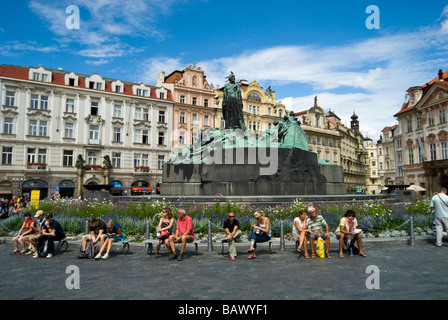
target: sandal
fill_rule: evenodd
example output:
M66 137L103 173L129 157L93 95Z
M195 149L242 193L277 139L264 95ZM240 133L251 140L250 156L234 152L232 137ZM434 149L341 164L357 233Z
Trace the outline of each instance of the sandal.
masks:
M344 258L344 255L343 254L339 254L339 258Z
M256 250L254 249L250 249L246 252L250 253Z
M366 257L368 256L362 252L361 253L360 251L359 256Z
M332 256L328 253L326 253L326 258L331 259L332 259Z
M310 257L308 254L304 256L305 259L309 259Z
M19 250L13 250L15 251L11 252L11 255L15 255L15 254L19 253Z
M256 255L252 254L248 256L248 259L252 259L256 258Z
M313 259L315 258L315 254L313 252L311 255L312 260Z

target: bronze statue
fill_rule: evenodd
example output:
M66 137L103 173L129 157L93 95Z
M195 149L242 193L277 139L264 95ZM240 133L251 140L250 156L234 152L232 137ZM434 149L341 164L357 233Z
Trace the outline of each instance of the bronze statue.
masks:
M240 84L235 82L235 76L232 71L231 74L226 78L230 81L225 85L224 90L222 108L223 115L225 122L225 129L241 129L246 132L246 127L244 119L243 111L243 107Z

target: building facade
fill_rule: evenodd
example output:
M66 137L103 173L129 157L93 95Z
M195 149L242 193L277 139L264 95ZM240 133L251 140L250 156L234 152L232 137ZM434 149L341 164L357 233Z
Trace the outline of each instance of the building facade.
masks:
M381 132L381 136L379 141L378 139L377 149L378 147L378 171L381 181L382 186L392 185L396 184L396 170L395 147L395 143L394 138L395 130L399 126L395 125L390 127L385 127Z
M439 70L438 76L422 86L414 86L407 90L406 100L401 109L395 116L399 122L400 132L400 139L396 139L397 154L401 149L402 157L402 172L404 184L415 184L426 189L427 194L432 194L439 191L440 187L448 187L448 124L447 120L448 94L448 71ZM402 174L398 170L398 175Z
M173 128L172 141L171 141L173 152L177 152L184 147L192 143L195 137L203 130L209 129L215 125L215 109L214 92L207 80L203 70L199 67L194 65L188 67L181 71L177 70L173 71L167 77L163 71L157 77L157 86L165 88L173 93L174 105L172 124Z
M42 65L36 68L1 65L0 70L0 141L2 156L0 171L0 195L7 196L23 194L28 196L32 190L39 189L42 198L54 193L70 197L76 196L83 191L83 184L113 184L113 192L119 194L141 194L155 190L162 177L162 164L169 158L173 113L172 93L165 88L105 78L98 74L85 75L59 70L46 69Z

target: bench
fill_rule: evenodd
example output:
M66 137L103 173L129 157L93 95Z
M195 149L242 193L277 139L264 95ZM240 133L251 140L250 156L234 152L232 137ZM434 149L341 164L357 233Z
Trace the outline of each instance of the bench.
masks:
M152 242L157 242L157 240L147 240L145 241L144 242L145 246L145 250L147 253L147 255L152 255L152 254L154 247L155 244ZM194 241L195 242L187 243L187 248L189 243L194 245L194 253L197 257L198 253L198 242ZM178 245L181 245L180 241L179 243L176 243L176 247L178 247Z
M274 241L270 240L266 242L257 242L257 247L262 244L263 244L267 243L269 246L269 253L271 254L273 253L272 248L272 242ZM222 240L221 241L221 255L224 255L224 243L226 243L229 241L224 239ZM240 241L235 241L238 242Z

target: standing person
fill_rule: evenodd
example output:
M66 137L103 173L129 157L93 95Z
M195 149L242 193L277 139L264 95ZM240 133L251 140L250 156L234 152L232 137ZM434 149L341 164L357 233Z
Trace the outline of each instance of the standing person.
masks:
M101 247L103 243L106 236L107 231L106 228L106 223L103 221L94 217L90 217L88 221L89 229L89 234L85 235L82 236L81 243L82 252L80 256L77 257L80 258L87 258L87 256L85 252L87 244L87 242L91 241L94 244L99 241L100 241L100 247Z
M257 222L253 226L253 230L250 235L250 242L251 244L248 252L252 253L248 257L248 259L252 259L256 258L256 244L269 241L271 239L271 235L270 220L264 216L264 211L258 211L254 213L254 217L255 217Z
M445 229L448 233L448 202L447 189L442 187L439 193L433 196L430 202L430 207L435 209L436 236L436 246L441 248L442 244L443 230Z
M302 209L302 210L299 211L298 216L294 219L293 228L293 237L299 244L297 250L300 254L303 246L305 259L309 259L309 256L307 250L307 242L306 237L308 232L310 232L307 227L307 215L306 211ZM313 257L314 259L314 255L313 253Z
M103 260L108 259L110 250L111 250L112 244L114 242L118 242L122 240L123 238L123 233L121 228L119 224L118 223L114 223L113 220L109 220L106 225L106 238L102 245L101 245L100 249L98 253L94 258L98 260L98 259L102 258ZM107 246L106 254L102 256L102 252L106 249Z
M356 230L357 222L355 215L355 212L352 210L347 210L345 214L341 219L338 227L335 232L336 236L339 241L339 257L344 258L343 252L344 240L346 239L349 246L352 240L357 241L359 250L359 255L363 257L367 256L363 253L362 246L361 232L358 228Z
M239 222L236 218L235 220L235 215L233 212L229 212L228 214L228 218L223 224L225 231L227 235L224 239L228 242L229 248L229 254L232 261L236 261L237 253L235 243L235 239L239 238L242 234L241 230L239 230Z
M158 241L156 245L156 249L155 258L158 258L161 245L163 244L164 242L171 255L171 249L169 241L169 237L173 234L172 231L174 223L174 220L173 216L171 209L167 207L167 208L163 209L162 214L162 216L159 222L157 229L158 237L157 235Z
M186 244L194 241L194 234L192 218L186 214L185 210L181 208L178 212L179 217L177 221L177 226L175 234L169 237L169 241L171 248L170 260L178 258L178 262L183 260L183 255ZM177 242L181 242L181 251L178 257L175 248L175 243L179 243Z
M38 240L39 238L42 234L42 229L45 222L45 216L44 211L40 210L39 209L33 217L38 219L37 221L36 219L37 226L32 226L30 227L34 229L35 233L31 235L26 236L23 238L25 245L29 247L30 250L25 254L35 254L37 251Z
M309 206L308 211L310 214L310 216L307 220L307 224L309 231L309 238L312 256L315 257L314 251L315 247L315 241L320 237L325 241L326 257L332 259L331 255L329 254L330 242L330 238L329 227L325 220L321 215L317 215L315 208ZM325 228L325 233L324 231Z
M24 254L29 250L26 246L23 238L28 235L34 234L35 232L36 223L35 220L31 219L31 214L30 212L26 212L25 214L24 212L24 221L19 231L17 236L12 239L12 241L14 245L14 251L10 254L15 254L19 253L18 247L19 243L23 250L19 252L21 253L19 254ZM33 226L34 228L31 227Z
M58 241L65 238L65 233L62 228L59 222L54 219L53 213L48 213L45 218L46 221L43 225L42 234L39 238L38 243L38 247L37 245L38 251L43 246L45 241L47 241L47 253L46 258L51 258L54 254L54 241ZM32 258L35 258L34 254Z

